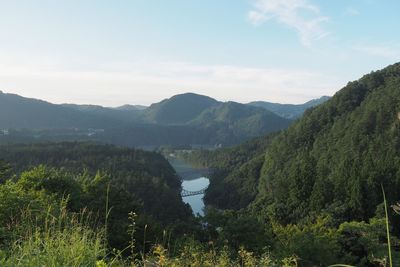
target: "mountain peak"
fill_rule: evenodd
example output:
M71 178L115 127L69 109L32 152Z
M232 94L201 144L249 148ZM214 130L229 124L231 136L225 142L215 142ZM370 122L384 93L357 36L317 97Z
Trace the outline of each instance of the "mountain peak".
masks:
M218 101L210 97L193 93L186 93L173 96L158 103L152 104L146 111L147 118L151 121L158 123L165 124L180 124L188 122L200 114L206 109L219 103Z

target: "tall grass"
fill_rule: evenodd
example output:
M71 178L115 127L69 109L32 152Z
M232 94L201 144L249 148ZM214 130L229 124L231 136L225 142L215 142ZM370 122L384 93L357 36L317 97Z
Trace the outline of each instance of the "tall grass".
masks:
M15 227L17 232L17 236L7 251L3 251L0 260L0 266L66 266L94 266L97 260L105 257L106 253L102 231L96 231L92 230L89 224L91 217L86 211L76 214L71 214L66 211L65 206L62 206L61 210L54 212L50 206L44 221L34 217L32 211L28 209L22 212L22 220Z
M389 227L389 221L388 214L387 203L384 188L382 184L381 185L384 201L385 216L386 222L386 232L388 248L389 266L392 267L393 265L392 261L391 246L390 236Z
M136 251L136 244L135 240L137 215L133 212L129 214L130 225L128 233L131 239L130 245L125 249L131 252L131 257L123 257L123 251L109 253L106 243L108 217L111 210L108 203L108 191L107 193L105 227L98 227L92 222L96 220L85 209L78 213L71 213L66 210L66 200L57 208L49 206L47 210L43 211L44 216L37 216L38 212L28 208L22 211L20 220L13 225L13 239L9 248L0 251L0 266L4 267L25 266L69 266L73 267L84 266L95 266L99 267L114 266L174 266L178 267L195 266L218 266L222 267L229 266L235 267L256 266L298 266L298 260L295 256L284 259L275 259L268 253L257 256L243 248L236 252L231 251L226 247L216 248L212 245L203 244L194 240L181 240L181 247L171 257L164 232L163 244L155 245L150 249L150 253L146 254L144 250L139 256ZM386 232L388 248L388 256L389 266L393 267L388 212L386 196L382 185L386 224ZM353 267L344 263L331 266L344 267ZM144 246L147 239L144 235Z

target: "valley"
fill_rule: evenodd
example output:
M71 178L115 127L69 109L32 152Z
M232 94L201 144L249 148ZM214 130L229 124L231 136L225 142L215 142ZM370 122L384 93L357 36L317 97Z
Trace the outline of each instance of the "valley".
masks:
M10 223L15 210L22 209L27 202L42 210L47 205L58 205L72 216L87 208L96 214L100 227L107 231L105 242L111 247L121 249L127 246L151 257L152 250L161 245L159 237L168 234L175 244L189 244L193 254L225 249L234 255L242 250L254 253L254 261L272 260L276 262L290 259L307 266L338 263L342 260L354 264L374 264L385 255L385 222L390 223L393 243L397 244L397 216L391 212L391 217L383 216L382 188L389 203L394 203L400 193L398 114L400 99L398 87L400 83L400 64L394 64L382 70L366 75L359 80L350 83L325 102L306 110L304 115L283 129L254 138L235 146L186 143L182 137L179 145L151 143L153 150L134 149L120 138L115 141L101 139L111 128L73 129L70 133L52 129L3 129L0 148L1 168L0 203L3 207L0 217L3 223ZM235 123L253 114L253 108L238 106L239 115L227 114L224 105L203 111L204 106L216 104L212 99L200 97L205 101L190 110L165 117L172 105L158 104L143 111L155 123L155 127L196 123L189 119L198 114L205 120ZM134 220L135 230L132 234L138 244L133 247L129 240L129 220ZM271 254L266 258L263 252L265 244L269 244ZM176 255L169 260L184 261ZM40 220L41 213L35 211L36 220ZM360 254L354 247L362 247L364 252ZM12 229L4 230L11 234L19 234ZM126 256L121 254L119 261L124 262ZM397 258L400 254L396 249L392 252ZM211 242L216 248L207 247L207 242ZM165 108L161 113L149 111ZM228 108L240 105L227 103ZM135 138L125 134L126 139Z
M378 0L331 1L315 0L206 0L196 1L174 0L119 1L20 0L0 2L0 267L400 267L400 34L400 1Z

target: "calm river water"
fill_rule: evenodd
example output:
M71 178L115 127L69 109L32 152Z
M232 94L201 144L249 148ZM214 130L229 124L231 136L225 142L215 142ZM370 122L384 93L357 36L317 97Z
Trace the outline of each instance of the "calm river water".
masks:
M183 179L182 184L182 189L190 191L197 191L201 190L209 185L209 179L205 175L207 172L207 170L201 169L196 169L192 167L184 162L176 159L169 159L170 163L174 168L180 177ZM203 210L205 206L203 200L204 194L200 195L185 197L183 199L184 202L190 205L195 215L199 214L202 215L204 214Z

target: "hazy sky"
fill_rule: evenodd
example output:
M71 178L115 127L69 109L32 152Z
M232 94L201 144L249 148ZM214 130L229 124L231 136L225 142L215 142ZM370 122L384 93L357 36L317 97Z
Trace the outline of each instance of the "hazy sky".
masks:
M125 104L149 104L178 93L194 92L211 96L221 100L232 100L243 102L263 100L287 103L299 103L323 95L332 95L349 81L357 79L362 75L400 61L400 0L170 0L0 0L0 90L43 99L57 103L66 102L99 104L110 106Z

